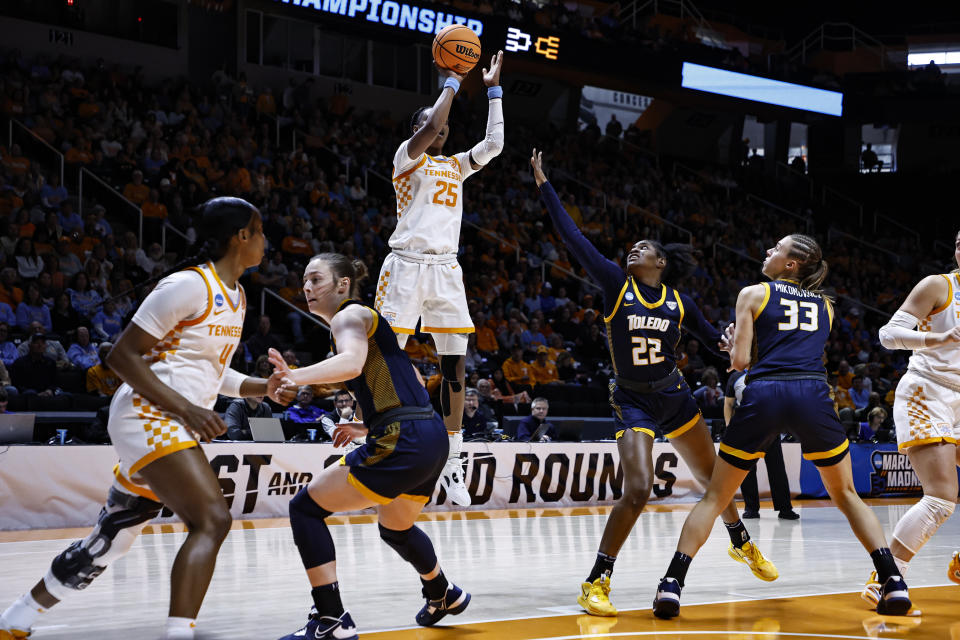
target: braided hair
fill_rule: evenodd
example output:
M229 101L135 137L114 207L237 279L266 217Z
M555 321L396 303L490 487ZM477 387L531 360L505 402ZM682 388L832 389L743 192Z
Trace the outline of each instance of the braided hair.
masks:
M417 109L413 114L411 118L410 125L411 130L415 129L420 123L420 121L424 113L432 107L424 106Z
M826 297L821 287L828 273L828 262L822 258L822 251L815 238L802 234L793 234L789 236L791 243L791 247L788 256L798 261L797 277L800 281L801 288Z

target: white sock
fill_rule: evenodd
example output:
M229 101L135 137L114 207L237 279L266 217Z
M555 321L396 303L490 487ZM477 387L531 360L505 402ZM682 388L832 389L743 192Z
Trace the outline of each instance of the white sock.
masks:
M905 578L906 576L907 570L909 566L909 562L900 559L895 556L893 556L896 565L900 573L901 577Z
M30 631L34 624L41 614L46 612L45 608L35 601L29 592L27 592L15 601L2 615L2 619L5 624L11 628L23 631Z
M165 640L193 640L195 636L194 631L196 626L195 619L170 616L167 620Z
M462 431L452 432L448 431L449 443L449 454L448 458L455 458L459 459L462 447L463 439L463 432Z

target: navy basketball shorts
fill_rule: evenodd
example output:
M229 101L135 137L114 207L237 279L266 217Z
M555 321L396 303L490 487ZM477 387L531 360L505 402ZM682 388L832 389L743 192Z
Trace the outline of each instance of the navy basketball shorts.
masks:
M404 498L425 504L430 500L447 459L449 450L449 440L444 423L435 412L433 418L417 420L404 420L387 424L378 436L368 436L365 443L342 458L340 464L350 467L348 482L369 499L378 504L386 504L397 498Z
M701 412L685 380L680 382L677 386L653 393L639 393L611 384L609 400L614 413L617 440L628 430L644 433L653 438L663 435L668 438L674 438L682 435L691 429L701 417Z
M803 457L818 466L831 466L839 462L848 452L848 439L836 414L826 381L811 379L777 380L762 380L749 381L743 392L742 400L724 434L719 449L719 456L731 465L749 471L772 442L783 432L791 433L800 444Z

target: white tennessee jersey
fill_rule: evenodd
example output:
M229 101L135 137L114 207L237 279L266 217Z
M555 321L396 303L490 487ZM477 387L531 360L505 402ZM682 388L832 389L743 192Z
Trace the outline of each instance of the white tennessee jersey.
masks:
M161 280L140 306L131 322L158 339L157 344L144 356L154 374L164 383L195 405L209 409L215 404L225 370L229 366L241 336L246 308L245 293L240 285L234 290L227 289L220 280L212 264L208 263L172 274Z
M960 390L960 342L951 342L943 345L915 350L909 360L908 368L952 388ZM949 331L960 325L960 273L955 272L950 274L941 274L948 282L948 299L945 305L932 311L929 316L921 320L918 326L918 331L941 333Z
M389 241L390 249L420 253L445 255L456 254L458 250L463 205L462 186L465 179L476 172L471 165L468 151L451 156L431 156L425 153L415 159L410 159L407 152L409 139L400 145L394 157L393 183L397 200L397 225Z

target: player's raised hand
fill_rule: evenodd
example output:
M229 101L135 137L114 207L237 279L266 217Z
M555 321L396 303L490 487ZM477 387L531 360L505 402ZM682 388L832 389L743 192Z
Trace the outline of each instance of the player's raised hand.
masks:
M441 78L453 78L462 83L466 76L466 74L461 75L450 69L445 68L441 67L434 63L434 65L438 72Z
M532 151L530 162L533 169L534 176L538 189L547 179L542 168L542 151L538 152L535 147Z
M499 85L500 81L500 74L502 66L503 52L501 49L491 59L490 68L483 68L482 71L484 84L489 87Z

